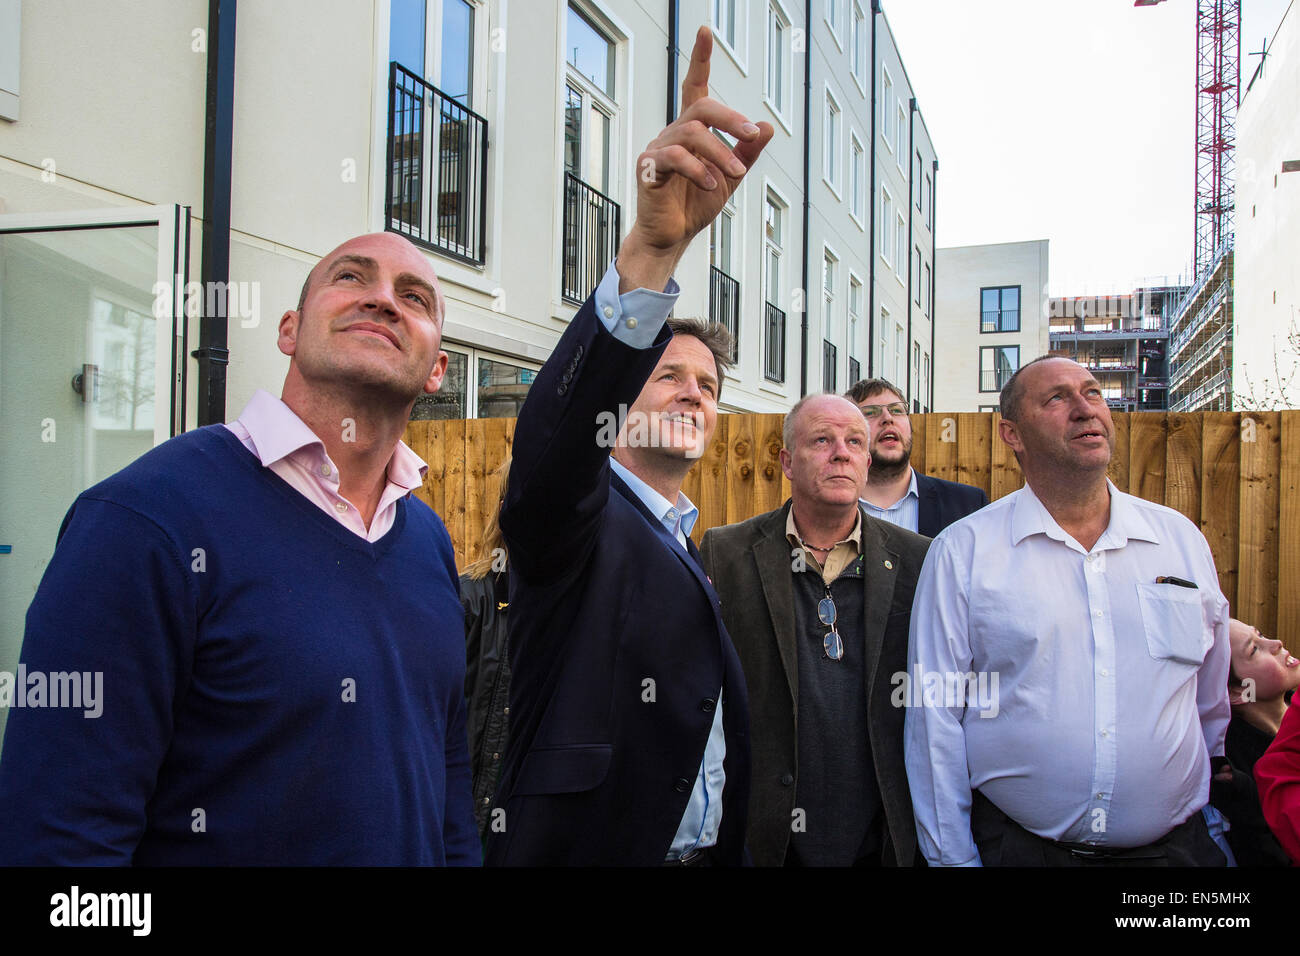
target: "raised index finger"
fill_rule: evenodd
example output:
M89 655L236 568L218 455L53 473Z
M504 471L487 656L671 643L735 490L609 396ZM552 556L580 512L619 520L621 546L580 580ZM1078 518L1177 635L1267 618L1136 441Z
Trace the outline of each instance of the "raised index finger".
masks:
M694 102L708 95L708 88L710 69L709 63L713 44L711 29L706 25L702 25L697 32L689 66L682 85L682 111Z

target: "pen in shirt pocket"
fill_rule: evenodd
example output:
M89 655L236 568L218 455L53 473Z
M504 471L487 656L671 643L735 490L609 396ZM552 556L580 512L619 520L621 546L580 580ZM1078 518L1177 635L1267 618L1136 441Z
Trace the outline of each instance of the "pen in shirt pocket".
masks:
M1198 586L1193 582L1174 576L1159 576L1155 579L1155 583L1162 584L1168 584L1191 589L1198 589Z

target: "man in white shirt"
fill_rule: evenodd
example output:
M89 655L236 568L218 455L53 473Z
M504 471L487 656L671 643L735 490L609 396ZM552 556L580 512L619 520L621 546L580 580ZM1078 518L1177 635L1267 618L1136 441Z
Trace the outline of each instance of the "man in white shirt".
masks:
M921 572L911 623L904 752L922 852L931 865L1223 865L1225 859L1208 835L1200 810L1207 803L1212 757L1221 760L1230 711L1225 686L1229 667L1228 612L1208 545L1196 526L1175 511L1120 492L1105 478L1114 443L1114 425L1098 384L1083 367L1067 359L1045 357L1024 366L1001 391L1001 437L1016 453L1027 486L948 528L935 539Z

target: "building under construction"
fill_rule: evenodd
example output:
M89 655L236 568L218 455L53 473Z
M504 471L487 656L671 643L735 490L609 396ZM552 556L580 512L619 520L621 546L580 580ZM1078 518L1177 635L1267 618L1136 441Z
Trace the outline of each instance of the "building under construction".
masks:
M1167 408L1169 383L1168 354L1171 321L1177 304L1186 291L1186 287L1142 287L1130 294L1087 297L1058 297L1050 300L1050 354L1071 358L1087 368L1099 382L1108 405L1118 411L1158 411Z
M1199 276L1178 305L1170 330L1169 411L1215 410L1224 411L1233 409L1233 250L1230 242Z

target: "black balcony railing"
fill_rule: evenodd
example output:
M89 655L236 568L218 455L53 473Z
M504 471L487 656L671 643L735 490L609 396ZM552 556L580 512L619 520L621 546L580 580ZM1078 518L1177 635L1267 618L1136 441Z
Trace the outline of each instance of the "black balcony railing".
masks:
M850 357L848 362L849 378L849 387L861 380L861 367L860 362L856 358Z
M723 325L731 335L731 347L730 358L733 363L737 362L740 300L740 289L738 281L716 267L710 266L709 309L711 321Z
M562 293L565 299L577 303L583 302L598 283L616 254L621 234L620 205L567 171L564 184L563 231Z
M837 347L829 341L823 339L823 390L833 392L837 390Z
M991 392L1000 391L1014 373L1014 369L1006 368L980 370L980 392Z
M1019 331L1020 325L1020 317L1019 308L988 311L981 311L981 332L985 333L996 332L1008 332Z
M389 174L386 191L387 229L450 257L475 264L484 263L488 125L485 119L395 62L390 64L388 143L387 148Z
M779 383L785 380L785 353L786 313L769 302L765 302L765 350L764 373L766 379Z

